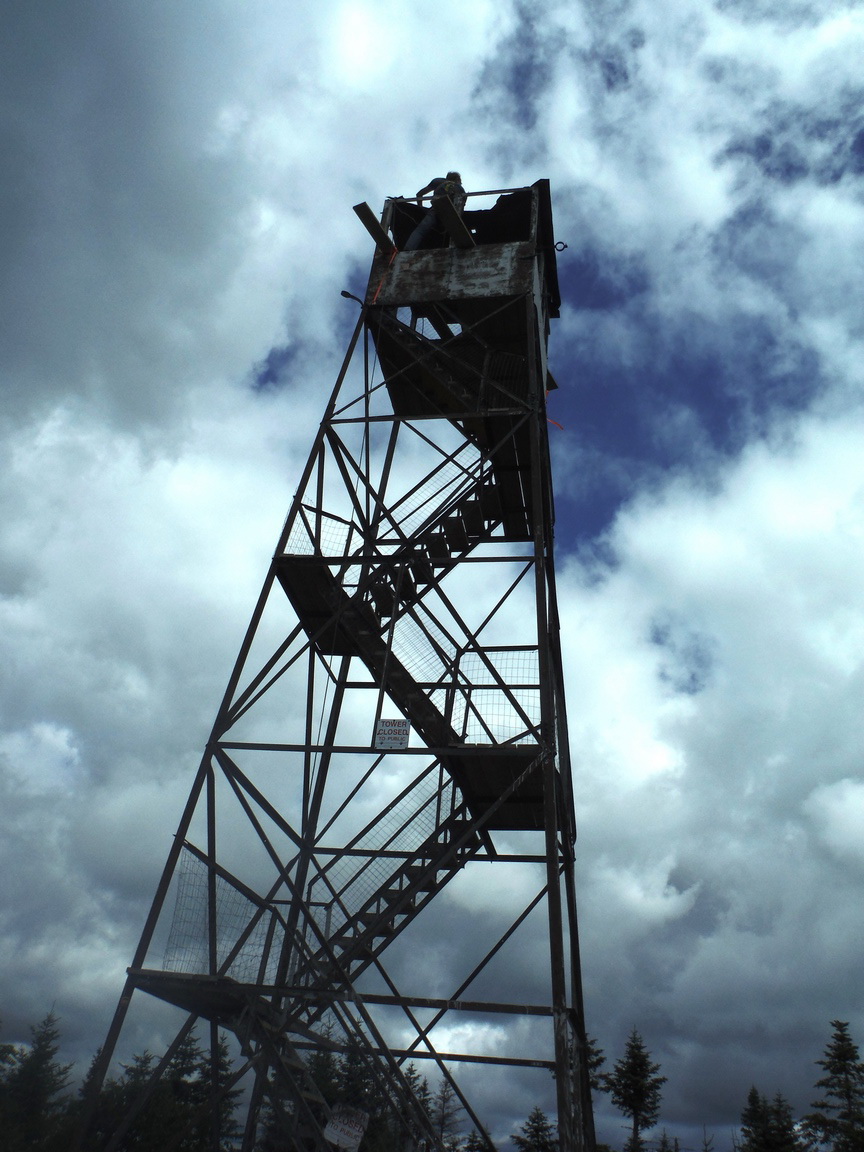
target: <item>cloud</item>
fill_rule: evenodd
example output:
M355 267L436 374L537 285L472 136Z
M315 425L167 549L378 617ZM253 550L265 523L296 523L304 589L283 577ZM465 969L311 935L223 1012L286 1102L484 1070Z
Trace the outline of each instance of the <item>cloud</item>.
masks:
M811 1080L809 1061L782 1060L784 1042L818 1053L825 1020L839 996L848 1014L856 1006L858 917L842 910L857 881L847 866L858 861L860 733L856 702L861 680L861 604L855 583L864 526L857 455L862 425L815 420L800 424L797 441L780 451L752 444L716 491L703 491L677 479L661 494L646 493L617 521L609 539L618 563L599 580L571 562L564 567L568 633L581 639L567 669L573 743L581 813L582 925L589 999L605 1006L597 1025L622 1037L634 1015L663 1038L660 1056L670 1077L668 1113L696 1125L710 1093L694 1106L693 1036L710 1036L715 1065L741 1095L759 1071L803 1109ZM609 1012L609 987L617 987L626 1010Z
M848 778L815 788L804 804L804 812L813 819L819 838L841 862L858 863L862 858L862 827L864 823L864 781Z
M560 388L549 400L558 503L557 546L579 825L580 898L589 1026L614 1058L635 1024L668 1075L662 1120L686 1139L735 1124L751 1082L806 1107L829 1019L844 1017L861 1039L860 906L862 552L862 262L860 13L848 3L498 4L409 9L389 2L329 2L294 14L267 0L243 7L155 4L144 14L89 0L78 5L16 6L0 58L4 101L0 129L0 301L6 334L0 354L0 750L4 859L0 964L6 1032L15 1040L55 1001L71 1048L83 1064L104 1036L104 1010L122 980L202 746L357 312L339 289L362 290L371 251L350 204L413 190L455 163L473 190L552 179L563 305L550 350ZM537 1102L534 1081L471 1073L503 1139ZM456 884L429 924L442 939L453 907L495 919L502 896ZM445 988L466 955L454 941L432 948L417 970ZM157 1011L133 1029L131 1047L155 1046L164 1023ZM600 1101L600 1128L617 1144L620 1123ZM528 971L536 956L529 939L513 962ZM528 870L512 879L527 900Z

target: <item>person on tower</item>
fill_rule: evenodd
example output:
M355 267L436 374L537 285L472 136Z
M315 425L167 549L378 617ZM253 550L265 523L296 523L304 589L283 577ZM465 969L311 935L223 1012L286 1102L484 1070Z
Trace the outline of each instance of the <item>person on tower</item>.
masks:
M462 212L466 199L466 193L461 181L461 175L455 171L451 171L443 178L436 178L431 181L417 193L417 203L421 203L424 196L431 192L431 207L413 230L402 251L414 251L421 247L429 233L443 228L436 211L436 199L448 197L458 213Z

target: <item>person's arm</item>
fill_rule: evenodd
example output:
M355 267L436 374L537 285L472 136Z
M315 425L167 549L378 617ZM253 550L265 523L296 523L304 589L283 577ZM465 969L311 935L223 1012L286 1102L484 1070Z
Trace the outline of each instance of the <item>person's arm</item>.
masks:
M440 181L436 178L420 190L418 192L416 196L418 204L419 204L424 196L433 190Z

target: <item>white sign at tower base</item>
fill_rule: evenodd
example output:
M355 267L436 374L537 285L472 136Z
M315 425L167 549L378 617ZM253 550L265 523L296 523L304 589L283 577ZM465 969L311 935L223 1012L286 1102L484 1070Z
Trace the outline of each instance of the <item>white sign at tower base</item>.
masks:
M375 748L381 750L406 748L408 744L410 731L410 722L402 717L397 719L379 719L376 725L374 743Z
M324 1131L324 1138L337 1146L352 1152L356 1152L368 1124L369 1117L367 1113L344 1104L335 1104L332 1109L329 1121Z

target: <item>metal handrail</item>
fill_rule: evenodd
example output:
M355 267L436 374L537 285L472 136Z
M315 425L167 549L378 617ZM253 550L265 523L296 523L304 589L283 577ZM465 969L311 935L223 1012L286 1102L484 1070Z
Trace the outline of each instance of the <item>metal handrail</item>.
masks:
M532 186L525 186L523 187L494 189L463 193L467 198L530 191ZM414 196L407 197L401 196L391 196L386 199L394 203L417 203L418 197ZM431 193L420 198L422 200L428 200L433 198Z

